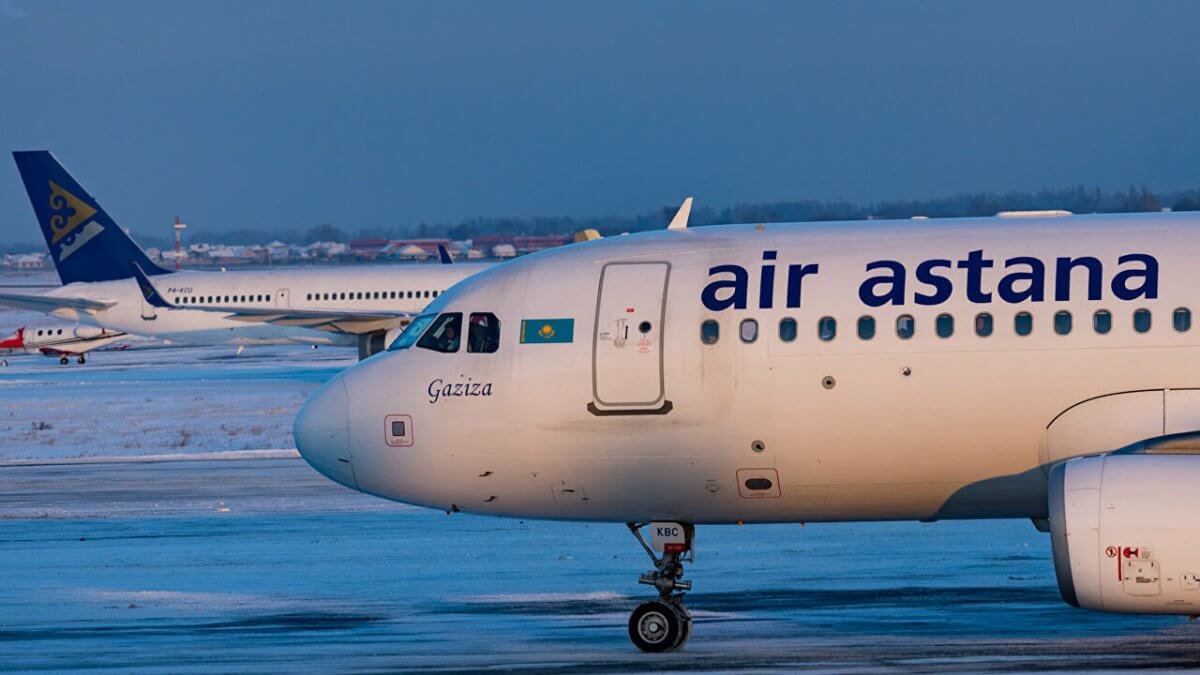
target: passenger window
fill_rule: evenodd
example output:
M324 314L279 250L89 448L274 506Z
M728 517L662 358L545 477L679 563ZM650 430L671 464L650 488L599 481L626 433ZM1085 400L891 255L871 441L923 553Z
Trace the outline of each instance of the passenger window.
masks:
M719 336L719 325L717 321L709 319L702 322L700 329L701 342L706 345L712 345L718 342Z
M1096 333L1101 334L1106 334L1111 331L1112 323L1112 316L1110 312L1106 310L1099 310L1094 313L1093 320L1093 326Z
M1033 322L1032 315L1028 312L1020 312L1014 316L1014 330L1017 335L1022 336L1027 336L1032 332Z
M821 341L832 341L836 336L836 319L827 316L819 319L818 324L818 336Z
M438 292L439 291L435 290L432 292L432 296L436 298L438 296Z
M1191 317L1190 310L1186 308L1178 308L1174 310L1172 318L1174 329L1179 332L1186 332L1190 330L1191 324Z
M977 336L985 337L990 336L993 332L994 326L993 317L987 312L977 314L974 321L975 327L975 332Z
M445 353L457 352L461 341L461 334L462 314L457 312L440 314L417 343L418 347Z
M1149 310L1145 309L1137 309L1133 315L1133 325L1136 332L1140 333L1144 333L1149 331L1151 327L1151 314Z
M782 342L791 342L795 340L798 333L798 329L796 320L792 318L783 318L779 324L779 336Z
M953 334L954 328L954 321L951 315L943 313L938 316L935 321L935 331L938 336L942 338L948 338Z
M271 301L271 297L269 294L264 296L266 302L270 302Z
M429 325L437 316L433 314L419 316L411 321L405 329L387 349L390 351L407 349L413 345Z
M1072 315L1067 311L1058 311L1054 317L1054 330L1059 335L1068 335L1072 329Z
M754 319L745 319L740 322L739 332L741 340L745 343L751 343L755 342L758 336L758 322Z
M429 292L428 290L424 292L424 296L425 298L429 298L430 296L430 290Z
M915 323L914 318L910 315L905 314L898 317L896 321L896 331L898 336L902 339L909 339L915 334Z
M857 326L857 333L859 338L863 340L870 340L875 336L876 328L874 317L864 315L858 319Z
M470 317L468 341L468 352L479 353L493 353L498 350L500 334L500 321L493 313L472 313Z

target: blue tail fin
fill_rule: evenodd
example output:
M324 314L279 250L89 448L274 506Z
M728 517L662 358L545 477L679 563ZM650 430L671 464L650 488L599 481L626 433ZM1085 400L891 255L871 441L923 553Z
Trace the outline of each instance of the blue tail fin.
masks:
M150 276L170 272L153 263L137 245L48 151L25 151L12 153L60 277L62 283L107 281L134 277L134 264Z

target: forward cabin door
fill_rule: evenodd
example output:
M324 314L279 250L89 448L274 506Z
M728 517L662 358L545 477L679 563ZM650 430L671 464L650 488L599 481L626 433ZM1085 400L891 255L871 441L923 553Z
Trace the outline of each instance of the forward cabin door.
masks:
M670 268L668 262L638 262L634 263L609 263L604 266L600 275L593 346L593 401L588 410L598 415L637 414L662 414L670 411L671 405L665 398L663 347L666 299Z
M278 308L290 308L290 300L289 289L285 288L277 289L275 306Z

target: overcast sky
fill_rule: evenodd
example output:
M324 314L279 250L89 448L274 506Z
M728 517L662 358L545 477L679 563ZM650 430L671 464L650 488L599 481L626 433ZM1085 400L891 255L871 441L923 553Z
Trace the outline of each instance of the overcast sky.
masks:
M1133 183L1164 189L1200 186L1200 2L858 3L571 2L517 3L43 2L0 0L0 148L52 150L123 225L166 236L175 213L204 233L230 227L304 226L327 221L345 227L448 221L471 215L626 214L673 204L689 193L708 205L801 198L877 199L1086 184L1120 188ZM16 168L6 155L0 168L0 241L40 241Z

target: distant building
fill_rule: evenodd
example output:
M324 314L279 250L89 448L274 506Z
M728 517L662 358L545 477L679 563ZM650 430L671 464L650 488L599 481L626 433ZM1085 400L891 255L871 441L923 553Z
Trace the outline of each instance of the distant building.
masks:
M570 234L561 234L559 235L547 235L519 236L513 237L513 245L518 253L523 254L561 246L572 242L574 237Z
M212 263L222 265L235 264L238 259L238 253L231 248L221 245L210 248L209 257Z
M352 257L362 260L374 260L380 256L385 247L389 245L389 241L381 238L365 238L353 240L349 243L349 252Z
M38 253L29 253L25 254L6 254L3 259L3 269L22 271L29 271L46 269L48 265L46 254Z
M165 263L174 264L177 258L181 264L187 263L189 256L187 252L182 250L177 252L174 250L168 249L160 252L160 260Z
M329 259L349 254L349 248L346 243L339 242L321 241L312 243L303 249L306 253L306 257L314 259Z
M280 241L275 240L265 246L269 259L274 262L284 262L288 260L290 251L288 245Z
M503 235L485 235L473 238L472 245L482 251L490 251L493 257L512 257L519 254L524 254L564 245L573 241L573 236L569 234L517 236Z
M439 256L438 245L446 246L449 251L452 243L449 239L431 238L423 238L419 239L389 240L379 255L387 258L408 259L422 259Z

